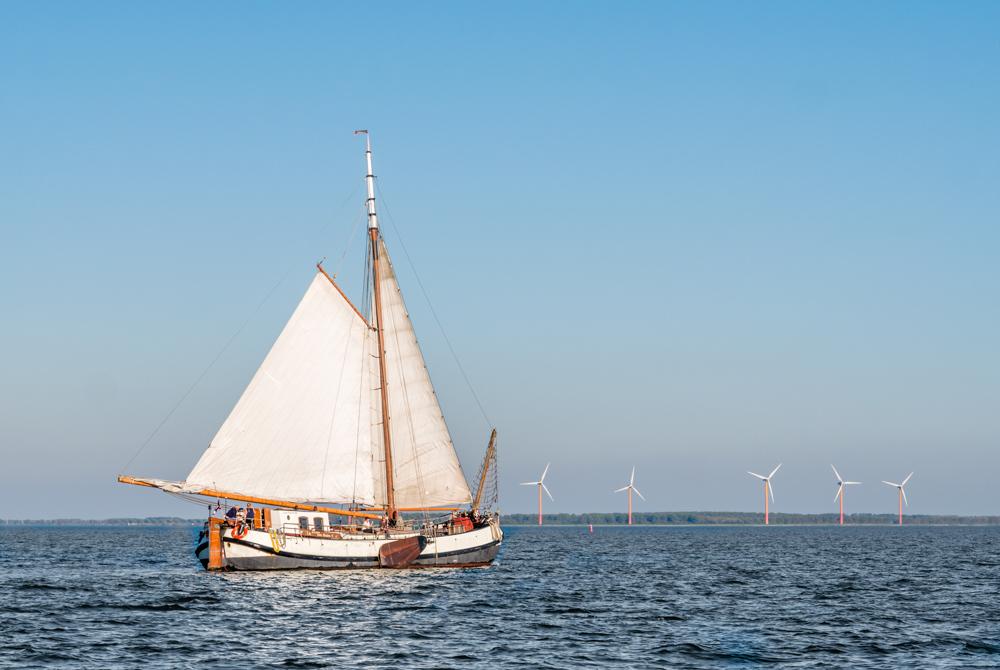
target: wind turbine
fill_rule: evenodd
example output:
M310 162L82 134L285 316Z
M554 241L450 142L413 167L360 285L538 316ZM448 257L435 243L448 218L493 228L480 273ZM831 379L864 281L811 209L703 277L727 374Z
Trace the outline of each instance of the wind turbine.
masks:
M845 487L848 485L856 485L861 484L861 482L849 481L845 481L833 465L831 463L831 467L837 478L838 490L834 500L837 501L839 497L840 525L844 525L844 501Z
M908 507L908 502L906 499L904 488L907 483L914 473L912 472L899 484L883 480L883 483L893 487L897 488L899 501L899 512L898 522L901 527L903 521L903 509L904 501Z
M764 507L765 525L769 524L769 496L772 503L774 499L773 490L771 483L771 479L782 465L780 464L774 468L769 475L765 476L749 471L747 473L763 481L764 497Z
M641 493L634 487L635 467L633 467L628 485L614 491L614 492L628 491L628 525L632 525L632 493L635 492L641 499L645 500Z
M542 492L543 488L550 500L554 500L544 483L544 479L551 464L547 464L544 469L539 481L527 482L520 483L523 485L538 485L538 525L542 526Z

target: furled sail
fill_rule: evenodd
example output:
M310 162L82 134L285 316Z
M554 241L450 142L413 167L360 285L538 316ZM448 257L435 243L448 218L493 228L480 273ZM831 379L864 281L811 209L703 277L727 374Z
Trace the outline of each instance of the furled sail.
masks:
M379 239L380 290L382 301L382 313L394 478L395 504L400 507L428 507L470 503L471 494L455 450L409 317L384 243ZM372 436L376 454L382 451L382 434L379 426L381 409L376 397L370 401L374 418ZM378 367L376 363L370 368L378 381ZM376 490L384 491L384 475Z
M383 467L381 452L373 452L370 403L373 389L368 361L378 352L372 349L369 326L325 275L317 272L301 302L220 430L187 478L186 483L237 493L300 502L379 504L385 493L376 489L376 473Z

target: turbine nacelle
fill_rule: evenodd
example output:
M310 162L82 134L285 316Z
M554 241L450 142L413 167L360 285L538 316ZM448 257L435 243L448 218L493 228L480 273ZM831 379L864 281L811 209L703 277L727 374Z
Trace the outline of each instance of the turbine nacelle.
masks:
M772 478L783 464L779 463L767 476L761 475L751 471L747 471L748 474L763 481L766 486L772 502L774 502Z
M858 485L862 482L844 480L835 467L831 463L831 467L837 479L838 489L833 501L837 501L843 494L845 486L850 485Z
M900 483L895 483L884 480L882 480L882 483L897 488L902 496L904 502L908 507L908 501L905 492L905 486L910 479L914 473L912 472Z
M633 466L629 482L626 486L615 490L614 492L621 492L630 490L638 495L641 499L645 501L644 497L638 490L634 485L635 472L635 468Z
M539 486L543 489L550 499L554 502L554 499L551 494L547 488L544 484L544 481L551 463L548 463L545 467L541 476L538 481L527 482L523 482L519 485L528 485Z

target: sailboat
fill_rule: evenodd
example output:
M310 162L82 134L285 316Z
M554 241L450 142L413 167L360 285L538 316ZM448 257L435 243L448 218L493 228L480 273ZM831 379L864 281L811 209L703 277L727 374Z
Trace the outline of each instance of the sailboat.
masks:
M362 129L365 140L368 236L366 282L371 306L362 312L319 263L305 294L232 411L184 482L120 475L118 482L160 489L169 493L217 500L196 541L195 554L206 570L240 570L488 566L496 557L503 537L496 505L496 429L491 433L474 497L461 466L406 309L377 219L370 135ZM247 504L235 512L234 502ZM487 487L493 500L483 499Z

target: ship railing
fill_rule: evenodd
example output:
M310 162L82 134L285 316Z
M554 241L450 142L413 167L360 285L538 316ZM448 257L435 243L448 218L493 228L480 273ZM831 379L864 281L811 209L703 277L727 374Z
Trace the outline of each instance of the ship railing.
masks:
M456 523L456 519L451 513L430 517L405 519L402 526L395 528L386 528L376 524L369 526L361 524L340 524L324 525L318 529L314 524L305 525L292 521L285 522L280 528L280 532L286 536L325 539L342 539L346 535L359 535L374 538L387 538L396 535L418 532L430 537L444 536L467 532L466 524Z

